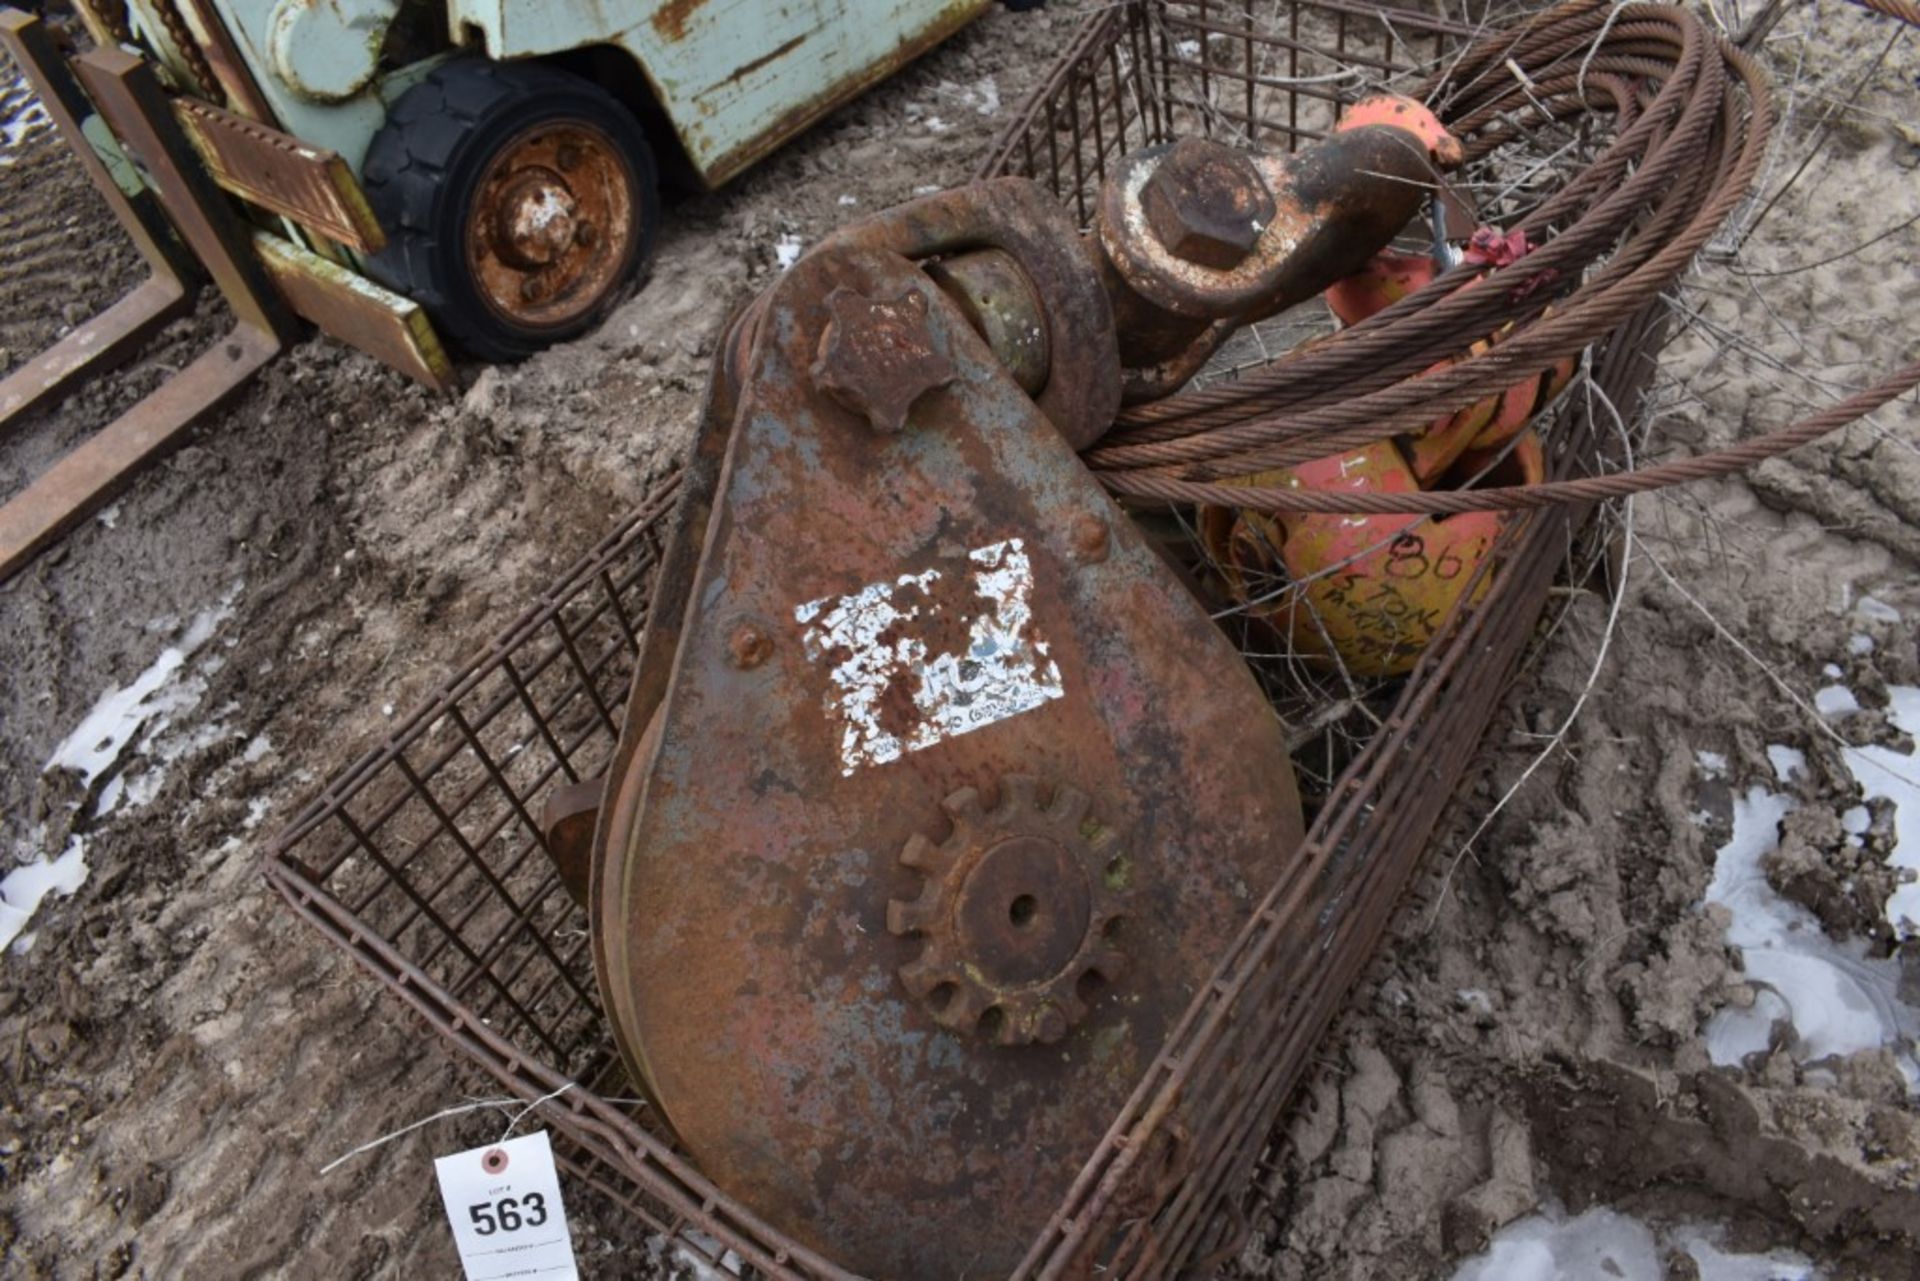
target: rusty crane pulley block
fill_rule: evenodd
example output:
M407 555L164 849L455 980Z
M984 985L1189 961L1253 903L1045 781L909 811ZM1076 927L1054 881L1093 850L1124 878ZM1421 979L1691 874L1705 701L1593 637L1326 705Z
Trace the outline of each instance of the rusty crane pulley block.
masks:
M718 356L674 541L665 556L619 749L606 783L554 797L548 843L589 916L605 1011L634 1079L702 1171L773 1225L871 1277L983 1277L1010 1271L1263 891L1289 867L1304 832L1284 734L1235 648L1078 458L1128 397L1155 396L1184 380L1231 328L1311 296L1360 267L1418 212L1432 183L1433 140L1394 121L1346 132L1293 158L1191 142L1130 156L1104 192L1097 235L1083 239L1053 200L1022 179L976 184L888 211L827 238L738 316ZM1153 1178L1178 1174L1178 1143L1153 1164Z

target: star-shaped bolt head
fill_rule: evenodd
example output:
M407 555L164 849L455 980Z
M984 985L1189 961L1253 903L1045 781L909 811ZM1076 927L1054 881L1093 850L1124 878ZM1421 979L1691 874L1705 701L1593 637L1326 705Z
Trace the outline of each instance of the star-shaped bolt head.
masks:
M901 431L912 404L925 392L953 381L957 371L949 358L935 350L927 321L928 304L922 293L909 289L894 299L876 299L841 285L825 299L831 317L821 336L811 374L815 384L852 412L863 415L876 431L891 433Z

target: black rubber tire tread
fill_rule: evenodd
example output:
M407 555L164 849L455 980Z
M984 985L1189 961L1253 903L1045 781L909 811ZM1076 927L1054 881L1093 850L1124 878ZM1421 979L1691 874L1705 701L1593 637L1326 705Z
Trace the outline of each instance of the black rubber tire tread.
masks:
M397 100L370 145L362 170L362 183L371 207L389 237L387 247L368 261L369 274L424 306L443 335L470 355L493 362L513 362L587 330L603 316L624 283L651 259L660 212L656 163L642 129L626 108L593 82L542 64L469 58L447 61ZM463 258L463 234L469 204L496 148L534 123L564 119L584 120L607 132L624 150L638 185L631 205L640 224L629 264L612 280L596 306L563 325L536 329L511 322L484 303Z

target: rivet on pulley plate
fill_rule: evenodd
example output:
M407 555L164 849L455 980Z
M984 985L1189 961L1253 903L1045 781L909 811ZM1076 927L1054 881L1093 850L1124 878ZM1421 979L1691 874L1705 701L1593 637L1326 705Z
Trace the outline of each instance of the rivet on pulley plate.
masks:
M744 670L750 670L761 666L771 654L773 646L772 639L763 628L753 623L742 623L733 630L728 640L729 658L734 667Z
M1074 519L1070 532L1071 545L1075 554L1083 563L1098 563L1106 559L1110 549L1110 533L1106 521L1092 513L1083 513Z

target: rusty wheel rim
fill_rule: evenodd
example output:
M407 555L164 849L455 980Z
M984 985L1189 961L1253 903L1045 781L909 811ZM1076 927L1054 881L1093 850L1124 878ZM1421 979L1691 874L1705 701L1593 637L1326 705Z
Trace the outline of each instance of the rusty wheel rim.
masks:
M496 313L515 324L537 329L560 327L591 312L621 278L637 239L633 168L614 140L600 129L580 121L535 125L508 141L483 173L466 226L466 254L480 298Z

